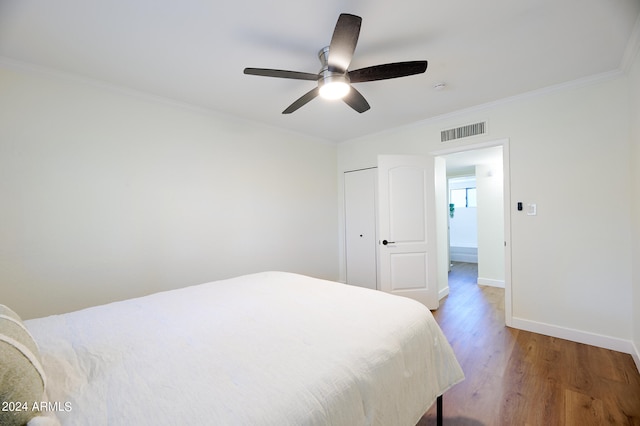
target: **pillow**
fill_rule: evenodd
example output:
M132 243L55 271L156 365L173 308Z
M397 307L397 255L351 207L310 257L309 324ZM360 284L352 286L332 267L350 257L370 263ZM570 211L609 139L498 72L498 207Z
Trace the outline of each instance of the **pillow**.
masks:
M23 426L33 417L39 414L37 408L40 402L44 400L45 378L37 345L17 314L7 307L0 304L0 424L9 426L18 425Z
M31 419L27 424L27 426L61 426L59 421L54 417L36 416Z

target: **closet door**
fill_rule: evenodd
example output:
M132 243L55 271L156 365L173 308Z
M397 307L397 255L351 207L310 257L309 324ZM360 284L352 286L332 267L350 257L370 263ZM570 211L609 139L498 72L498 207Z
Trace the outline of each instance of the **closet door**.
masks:
M346 282L350 284L373 289L377 289L377 264L376 215L376 185L377 175L376 168L345 172L344 177L345 210Z

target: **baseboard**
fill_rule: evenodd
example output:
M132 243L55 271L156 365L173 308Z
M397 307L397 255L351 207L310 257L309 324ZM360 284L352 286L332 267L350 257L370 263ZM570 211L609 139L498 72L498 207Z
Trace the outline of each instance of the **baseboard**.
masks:
M637 350L632 341L568 328L553 325L514 317L511 320L511 326L514 328L558 338L599 347L625 353L631 354L636 362L636 366L640 366L640 358Z
M443 288L444 289L439 290L438 295L438 300L442 300L444 297L448 296L450 290L448 285L447 287Z
M449 257L451 261L467 263L478 263L478 259L476 254L476 256L469 254L453 254Z
M634 361L639 373L640 373L640 352L638 348L634 343L635 342L631 342L632 348L632 352L631 354L634 360Z
M468 263L478 263L477 247L470 247L450 246L449 256L451 261L463 262Z
M505 288L505 284L504 280L498 280L478 277L477 280L477 284L480 285L495 287L501 288Z

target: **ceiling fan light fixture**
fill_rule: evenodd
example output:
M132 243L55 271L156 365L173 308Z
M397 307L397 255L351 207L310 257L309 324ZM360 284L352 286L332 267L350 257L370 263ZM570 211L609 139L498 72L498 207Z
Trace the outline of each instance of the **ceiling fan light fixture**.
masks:
M320 96L325 99L332 100L342 99L348 94L350 90L350 86L348 83L340 82L332 82L322 86L320 89Z
M342 74L334 74L327 71L319 81L319 95L325 99L335 100L344 98L349 92L351 88L349 80L347 76Z

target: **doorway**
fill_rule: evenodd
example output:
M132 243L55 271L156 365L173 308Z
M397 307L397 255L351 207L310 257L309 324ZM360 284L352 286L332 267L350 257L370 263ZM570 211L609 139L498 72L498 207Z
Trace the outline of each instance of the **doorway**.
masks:
M474 162L473 166L461 168L447 167L448 220L449 224L448 242L450 266L454 262L478 264L478 226L477 189Z
M447 267L448 271L439 274L440 284L439 298L446 296L453 287L449 287L449 273L454 272L450 279L456 279L458 271L463 270L468 280L468 274L477 271L476 284L505 288L505 319L508 326L511 321L510 251L509 178L508 139L493 142L477 144L433 153L445 166L446 179L440 179L440 185L447 186L438 190L447 197L442 197L440 203L447 203L442 208L449 213L445 224L440 223L440 235L447 234L447 244L439 245L438 256L446 257L446 262L440 263L440 268ZM464 219L472 213L476 214L476 236L455 234L461 229L451 229L450 225L458 219ZM450 178L459 178L458 185L450 185ZM466 232L475 232L472 225ZM451 265L457 270L452 272Z
M448 243L449 260L448 281L447 286L449 294L462 291L470 286L478 286L478 212L476 176L476 158L470 158L471 166L456 166L450 165L455 161L447 161L447 189L449 214L448 219L449 224Z
M438 287L436 255L436 228L435 217L429 212L435 212L434 158L430 156L420 155L378 155L377 167L344 172L345 216L345 255L346 283L379 290L417 300L431 309L438 309Z

